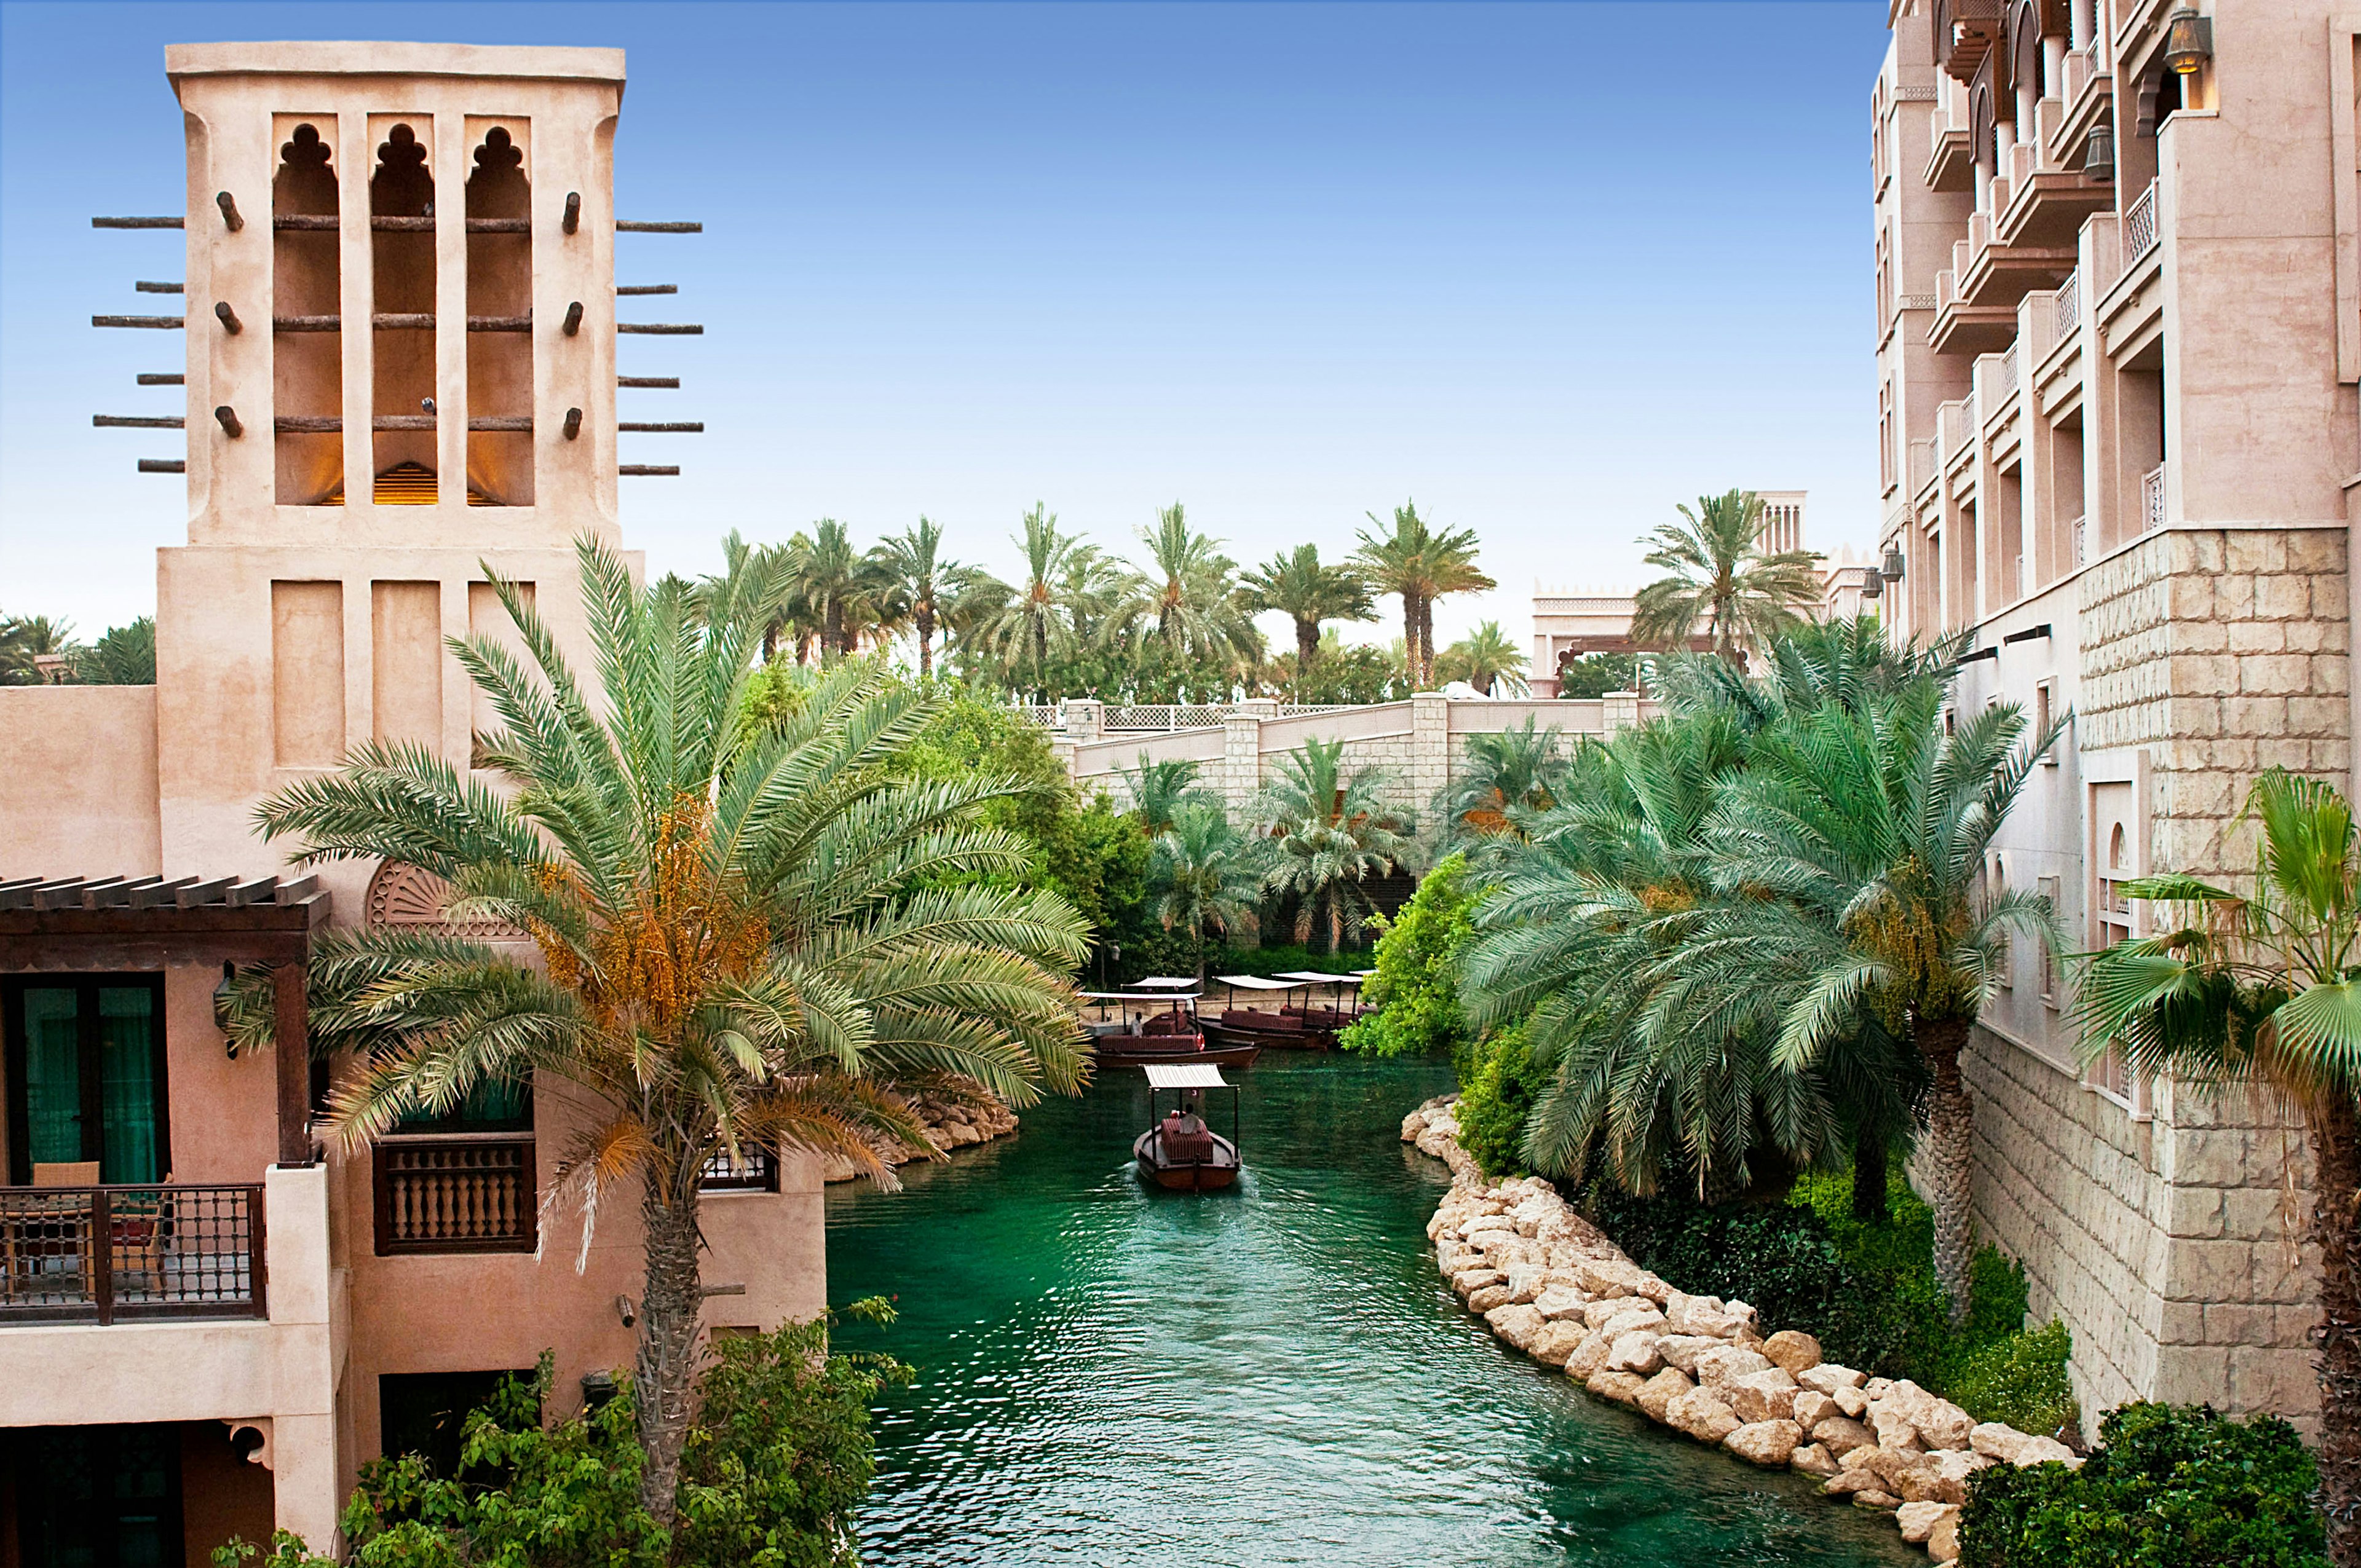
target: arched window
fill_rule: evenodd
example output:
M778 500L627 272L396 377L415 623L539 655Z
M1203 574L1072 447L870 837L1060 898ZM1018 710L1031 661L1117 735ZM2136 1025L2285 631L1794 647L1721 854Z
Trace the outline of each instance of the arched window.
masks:
M298 422L298 428L275 433L275 500L280 505L320 504L339 492L342 477L342 332L309 330L340 317L339 192L331 148L313 123L297 123L281 147L272 190L273 218L296 220L284 227L275 222L272 247L272 305L274 317L298 330L273 332L273 414Z
M471 504L530 505L533 499L533 396L531 199L524 149L506 125L493 125L475 148L466 192L467 277L467 475Z
M435 334L436 283L434 179L429 167L429 148L408 123L395 123L379 147L371 185L373 302L373 474L394 482L375 487L377 504L434 504L436 498Z

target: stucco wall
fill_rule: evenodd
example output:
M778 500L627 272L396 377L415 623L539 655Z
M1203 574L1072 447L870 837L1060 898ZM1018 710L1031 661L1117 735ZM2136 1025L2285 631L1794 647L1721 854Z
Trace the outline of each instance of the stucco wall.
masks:
M0 754L9 761L0 771L0 878L157 874L161 857L157 784L156 687L150 686L0 686Z

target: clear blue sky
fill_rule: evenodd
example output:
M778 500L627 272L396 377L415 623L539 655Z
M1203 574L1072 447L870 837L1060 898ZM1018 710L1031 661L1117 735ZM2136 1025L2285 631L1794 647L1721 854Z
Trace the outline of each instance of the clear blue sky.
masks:
M1175 498L1244 561L1307 538L1341 554L1365 516L1411 497L1439 522L1477 528L1498 593L1443 609L1446 639L1483 615L1524 636L1532 587L1636 582L1639 533L1685 499L1728 487L1810 489L1814 544L1869 546L1876 510L1867 98L1884 41L1883 4L1258 5L48 5L0 4L0 610L66 614L87 634L153 608L153 548L182 538L181 483L133 472L137 456L179 455L171 433L92 430L92 412L179 412L175 391L133 387L136 370L180 368L180 336L91 330L91 313L174 308L131 292L133 279L181 277L181 236L93 232L90 214L174 212L181 196L181 123L161 69L165 43L230 38L378 38L621 46L631 73L616 158L622 215L704 220L702 237L622 236L618 280L681 283L649 316L707 323L705 338L627 340L626 373L682 375L683 392L624 392L626 418L703 418L707 435L625 437L627 461L681 461L684 478L624 480L624 531L657 570L709 570L726 529L770 539L831 514L868 539L930 514L965 558L1012 570L1007 536L1034 500L1118 551Z

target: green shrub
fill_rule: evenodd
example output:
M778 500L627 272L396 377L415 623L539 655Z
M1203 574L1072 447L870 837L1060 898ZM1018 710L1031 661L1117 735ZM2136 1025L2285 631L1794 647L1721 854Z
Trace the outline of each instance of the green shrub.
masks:
M1522 1025L1490 1036L1466 1054L1473 1071L1462 1080L1462 1094L1455 1112L1461 1146L1489 1178L1524 1173L1523 1138L1525 1124L1533 1103L1546 1083L1546 1073L1534 1064Z
M1455 973L1459 958L1472 934L1472 916L1479 897L1467 885L1466 856L1455 853L1434 865L1393 919L1373 916L1371 923L1378 931L1372 975L1364 990L1364 1004L1372 1011L1339 1036L1344 1048L1385 1057L1410 1055L1457 1056L1474 1041L1458 998ZM1470 1085L1473 1074L1462 1068L1462 1087Z
M552 1358L544 1354L533 1377L507 1379L489 1402L467 1416L458 1478L437 1477L419 1455L394 1456L369 1464L339 1524L353 1568L456 1568L467 1563L615 1568L828 1568L852 1562L849 1523L874 1473L868 1406L884 1384L906 1380L907 1370L884 1356L829 1354L825 1321L787 1326L774 1334L714 1340L682 1458L676 1524L667 1532L639 1503L643 1464L629 1383L600 1409L544 1425L539 1415L552 1387ZM301 1538L281 1530L274 1538L262 1568L337 1568L335 1560L315 1556ZM258 1550L236 1539L213 1554L216 1568L241 1568ZM849 1307L848 1314L884 1322L893 1314L881 1299Z
M2220 1416L2210 1408L2136 1403L2110 1411L2102 1425L2103 1448L2077 1471L2054 1463L2024 1469L1996 1464L1972 1477L1960 1526L1960 1568L2327 1568L2314 1459L2287 1423L2265 1415L2243 1422Z
M1964 1345L1945 1358L1935 1382L1938 1390L1981 1421L2002 1421L2025 1431L2055 1436L2079 1425L2079 1409L2066 1369L2072 1345L2066 1326L2054 1319L2037 1329L2004 1333L1982 1343Z

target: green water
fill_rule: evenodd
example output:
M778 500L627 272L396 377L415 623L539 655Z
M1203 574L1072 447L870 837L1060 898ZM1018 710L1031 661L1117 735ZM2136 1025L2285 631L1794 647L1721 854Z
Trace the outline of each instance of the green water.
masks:
M880 1477L858 1526L873 1564L1381 1564L1853 1565L1925 1563L1892 1529L1815 1496L1799 1478L1760 1472L1660 1431L1497 1344L1435 1275L1422 1229L1446 1183L1441 1167L1396 1141L1401 1113L1448 1083L1433 1066L1268 1054L1240 1079L1246 1173L1237 1191L1200 1197L1148 1192L1129 1170L1129 1141L1148 1122L1148 1094L1137 1069L1120 1069L1085 1097L1027 1111L1021 1134L933 1167L907 1168L902 1195L840 1184L828 1197L831 1297L895 1296L901 1321L841 1341L890 1349L921 1369L917 1386L887 1394L877 1413Z

